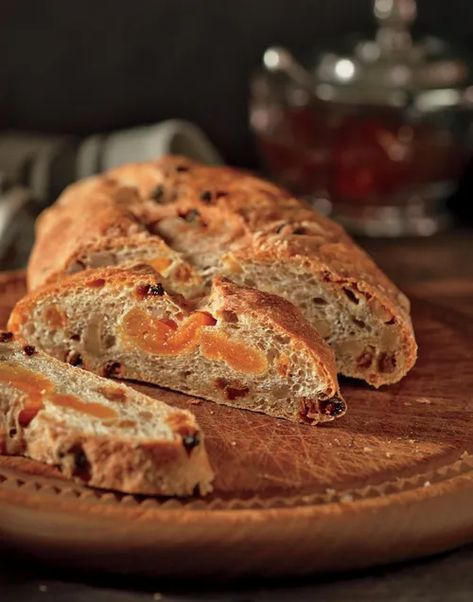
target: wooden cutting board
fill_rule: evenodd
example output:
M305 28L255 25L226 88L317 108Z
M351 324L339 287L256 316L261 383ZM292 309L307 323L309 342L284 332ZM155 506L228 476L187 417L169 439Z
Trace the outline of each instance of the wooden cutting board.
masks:
M354 381L341 382L350 410L341 420L322 427L299 425L261 415L228 408L150 386L136 385L139 390L194 412L205 431L209 454L217 475L214 494L202 499L175 500L123 495L81 487L65 480L52 468L19 458L0 457L0 541L44 560L89 569L172 576L289 575L363 567L438 552L473 541L473 405L472 328L466 319L424 301L413 299L413 315L420 351L417 366L400 384L376 390ZM22 273L0 275L0 322L4 323L13 302L25 292Z

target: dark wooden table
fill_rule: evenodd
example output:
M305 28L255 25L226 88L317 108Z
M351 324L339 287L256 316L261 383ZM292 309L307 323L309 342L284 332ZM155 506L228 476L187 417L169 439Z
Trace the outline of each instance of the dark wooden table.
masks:
M242 602L285 601L303 601L342 602L346 601L381 602L470 602L473 598L473 545L437 557L359 573L308 578L302 581L235 583L182 583L148 582L127 577L83 574L69 574L47 567L35 566L31 560L14 556L2 549L0 541L0 602L29 602L40 600L59 602L139 602L161 600L165 602L190 601L227 601ZM425 239L387 240L365 240L361 242L391 277L409 294L427 298L445 307L445 311L463 312L466 319L473 317L473 230L458 229L448 233Z

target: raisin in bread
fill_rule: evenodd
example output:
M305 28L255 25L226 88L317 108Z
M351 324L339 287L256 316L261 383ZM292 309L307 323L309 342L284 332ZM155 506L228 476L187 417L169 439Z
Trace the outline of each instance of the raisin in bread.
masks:
M297 306L335 351L338 371L346 375L363 379L375 386L398 381L414 365L417 348L410 318L408 300L340 227L282 189L248 174L224 167L207 167L180 157L166 157L158 161L126 165L69 187L54 205L43 214L38 221L36 242L28 267L28 282L31 289L83 269L108 265L125 265L138 261L156 264L163 276L174 275L169 286L189 297L208 285L214 275L221 274L240 284L282 296Z
M133 268L107 268L87 270L30 293L17 304L10 317L9 328L53 356L103 375L145 381L225 404L292 420L313 423L330 420L344 413L346 406L339 393L333 352L304 319L297 309L282 298L252 289L245 289L217 277L211 288L210 296L193 302L167 290L160 276L147 265Z
M173 408L123 385L70 366L51 357L20 341L14 341L13 333L1 332L0 337L0 451L9 454L22 454L36 460L58 466L64 475L92 486L132 493L187 496L198 490L203 494L210 492L213 476L199 426L191 413Z

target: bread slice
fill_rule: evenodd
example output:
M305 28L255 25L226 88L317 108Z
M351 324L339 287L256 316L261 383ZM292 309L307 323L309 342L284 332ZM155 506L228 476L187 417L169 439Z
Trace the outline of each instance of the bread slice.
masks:
M191 303L179 295L167 292L163 279L147 265L133 268L105 268L84 271L31 293L21 300L10 315L9 328L53 356L103 375L145 381L222 403L296 421L313 423L330 420L343 414L346 406L339 393L333 352L303 318L298 310L282 298L234 285L228 281L216 279L212 286L210 296Z
M31 289L78 270L99 265L129 265L135 261L152 262L154 255L172 254L174 266L190 284L187 292L185 284L170 279L168 286L188 296L194 296L209 286L213 276L220 274L240 284L282 296L296 305L311 325L318 330L335 351L338 371L345 375L361 378L375 386L397 382L415 363L417 349L409 313L409 301L337 224L319 215L307 205L276 186L245 173L224 167L207 167L180 157L166 157L158 161L122 166L103 175L77 183L67 189L55 205L44 213L38 222L36 243L28 267L28 279ZM161 241L161 250L155 249L157 241Z
M211 491L212 472L204 445L203 436L193 415L146 396L126 386L86 372L49 357L31 345L15 340L11 332L0 332L0 451L9 454L22 454L36 460L57 466L64 475L89 485L128 493L188 496L196 490L203 494Z

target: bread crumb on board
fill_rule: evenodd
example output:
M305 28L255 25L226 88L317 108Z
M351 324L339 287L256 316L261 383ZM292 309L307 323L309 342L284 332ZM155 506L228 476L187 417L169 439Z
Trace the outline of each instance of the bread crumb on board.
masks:
M187 401L189 404L194 406L198 406L202 404L202 400L198 399L191 399Z

